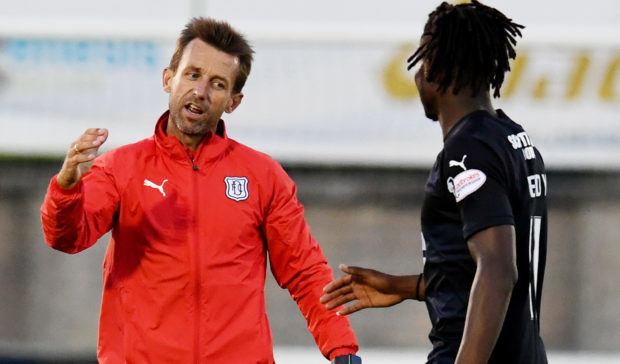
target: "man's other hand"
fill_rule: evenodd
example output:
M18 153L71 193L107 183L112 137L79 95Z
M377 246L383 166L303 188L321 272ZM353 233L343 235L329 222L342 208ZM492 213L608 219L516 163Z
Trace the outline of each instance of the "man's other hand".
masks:
M97 155L98 150L107 139L109 130L101 128L92 128L87 130L75 141L71 145L67 153L61 170L57 176L57 182L60 187L65 188L72 188L79 182L83 175L89 171Z
M343 271L346 275L337 279L323 288L324 294L319 301L327 306L325 307L330 310L350 302L357 301L351 305L338 310L338 315L347 315L369 307L388 307L396 304L411 296L410 289L401 289L411 285L410 280L410 276L393 276L375 270L357 267L351 267L341 264L339 268Z

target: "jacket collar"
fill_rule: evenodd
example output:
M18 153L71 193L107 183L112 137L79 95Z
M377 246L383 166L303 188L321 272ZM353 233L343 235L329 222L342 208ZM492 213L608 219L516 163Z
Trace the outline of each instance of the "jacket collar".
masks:
M199 169L206 166L207 164L220 157L226 152L230 145L228 137L226 133L226 128L223 120L220 120L215 133L209 132L203 139L196 152L193 152L183 145L176 137L168 136L165 132L169 118L169 109L160 116L156 125L154 137L156 144L162 152L166 154L171 158L189 166L196 165ZM193 164L191 159L193 156Z

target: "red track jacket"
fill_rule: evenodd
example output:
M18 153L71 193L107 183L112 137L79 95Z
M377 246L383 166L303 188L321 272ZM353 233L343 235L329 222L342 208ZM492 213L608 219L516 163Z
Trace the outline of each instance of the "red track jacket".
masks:
M273 363L272 339L265 309L264 290L267 256L278 284L289 291L304 316L320 350L327 358L357 352L358 345L347 318L338 316L319 303L323 286L332 280L333 275L317 242L312 238L303 214L303 208L296 198L296 187L278 163L269 157L227 138L222 121L217 134L207 135L194 156L175 138L164 133L168 117L167 111L160 119L153 137L103 153L75 188L61 189L53 176L41 209L43 229L47 245L64 252L76 253L91 246L111 228L112 236L103 265L103 294L100 318L98 357L101 363Z

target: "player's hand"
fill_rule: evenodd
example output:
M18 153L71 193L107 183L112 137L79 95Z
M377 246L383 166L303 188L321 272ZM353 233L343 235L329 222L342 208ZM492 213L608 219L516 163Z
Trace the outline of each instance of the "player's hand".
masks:
M403 301L406 297L396 290L396 281L399 277L386 274L375 270L357 267L351 267L341 264L339 268L346 274L324 287L324 295L320 298L320 302L326 305L326 308L330 310L351 302L356 301L354 303L338 311L338 315L347 315L368 307L386 307L394 305Z
M77 184L84 174L89 171L97 155L98 150L107 139L109 130L101 128L93 128L87 130L75 141L71 145L67 153L62 167L57 177L57 182L60 187L65 188L72 188Z

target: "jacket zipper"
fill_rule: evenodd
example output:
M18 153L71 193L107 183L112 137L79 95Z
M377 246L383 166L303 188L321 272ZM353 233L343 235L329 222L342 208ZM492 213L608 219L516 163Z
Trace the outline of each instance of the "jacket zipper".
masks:
M195 276L195 282L194 291L195 299L194 322L194 363L199 364L200 362L200 331L201 327L200 323L201 315L201 274L200 267L201 265L199 247L196 231L193 231L192 236L193 253L195 258L195 264L194 268ZM198 176L196 173L192 173L192 189L194 204L194 211L195 221L199 221L198 202L199 200L198 195L197 180ZM192 165L193 172L197 172L198 168L193 157L188 148L187 153Z

